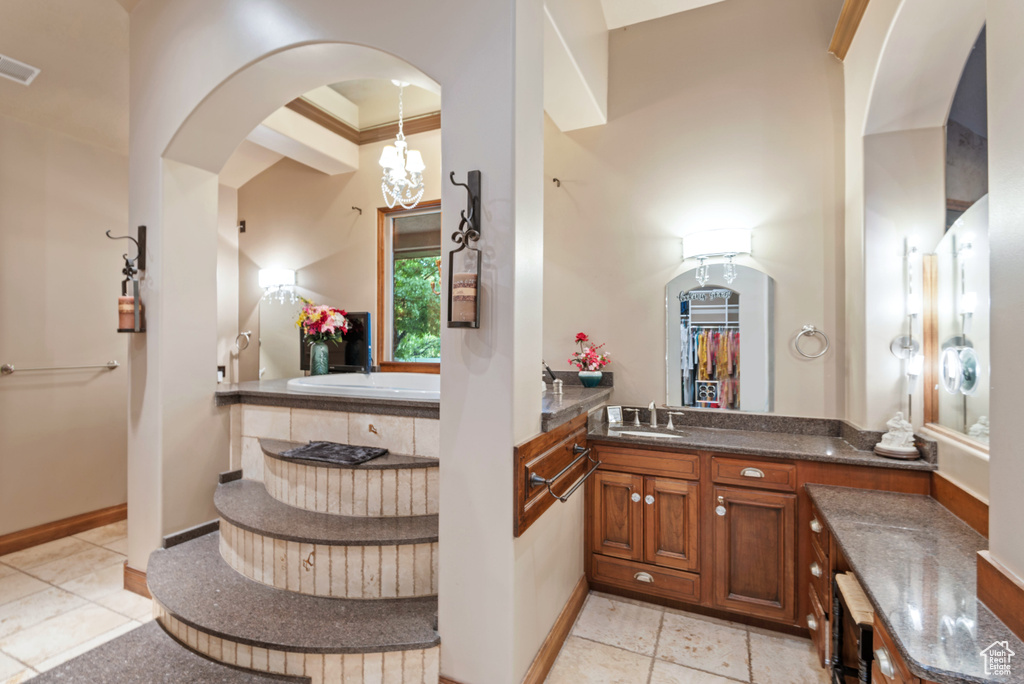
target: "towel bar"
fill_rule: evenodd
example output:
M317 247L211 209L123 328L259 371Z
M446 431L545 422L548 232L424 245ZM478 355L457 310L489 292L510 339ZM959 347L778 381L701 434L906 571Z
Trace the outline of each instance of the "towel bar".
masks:
M103 364L68 366L40 367L17 368L12 364L3 364L0 368L0 374L6 375L10 375L14 373L18 370L22 372L32 371L69 370L92 369L103 369L112 370L118 368L120 364L116 361L109 361Z
M591 449L574 444L572 452L578 456L574 460L553 477L548 479L543 478L535 473L531 474L530 481L530 486L546 486L548 493L553 497L564 503L603 463L599 461L594 461L591 457ZM585 458L594 464L587 473L582 476L563 496L559 496L554 493L551 487L554 483Z

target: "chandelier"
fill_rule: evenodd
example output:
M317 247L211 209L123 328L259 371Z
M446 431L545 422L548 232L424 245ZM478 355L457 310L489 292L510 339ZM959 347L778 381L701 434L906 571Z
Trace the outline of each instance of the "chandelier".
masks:
M703 287L711 279L708 258L720 257L725 259L723 275L726 284L731 285L738 276L734 262L735 257L741 254L751 254L751 231L747 229L718 229L720 230L700 231L686 235L683 239L683 259L697 258L699 263L695 276L699 286Z
M424 188L422 175L425 165L419 151L408 149L403 130L403 90L409 84L394 80L391 82L399 87L399 110L398 131L395 143L385 147L379 161L383 169L381 188L388 208L393 208L398 204L407 209L413 209L423 196Z

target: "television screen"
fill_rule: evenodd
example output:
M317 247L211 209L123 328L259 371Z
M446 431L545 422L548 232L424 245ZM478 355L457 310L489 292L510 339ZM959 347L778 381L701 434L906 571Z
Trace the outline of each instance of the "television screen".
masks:
M366 312L348 312L346 316L351 324L350 330L338 344L328 342L329 356L329 373L357 372L369 373L372 367L371 330L370 314ZM300 328L300 369L307 372L310 367L310 359L309 346Z

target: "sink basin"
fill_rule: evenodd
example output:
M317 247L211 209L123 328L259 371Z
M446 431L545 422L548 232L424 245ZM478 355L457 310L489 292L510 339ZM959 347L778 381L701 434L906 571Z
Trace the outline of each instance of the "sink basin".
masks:
M630 436L667 439L683 439L682 435L669 434L656 432L633 431L627 430L609 430L619 436Z

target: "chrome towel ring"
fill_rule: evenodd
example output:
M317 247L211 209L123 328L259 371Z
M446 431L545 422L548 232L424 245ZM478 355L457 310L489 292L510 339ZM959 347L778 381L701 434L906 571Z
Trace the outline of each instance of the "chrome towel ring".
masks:
M236 337L235 342L236 349L240 352L248 348L250 344L250 337L252 333L251 331L240 332ZM244 336L244 346L241 345L241 341Z
M794 339L794 346L797 352L802 356L809 359L819 358L828 352L830 348L830 341L827 335L822 331L818 329L813 325L805 325ZM818 354L808 354L801 349L800 344L802 337L807 336L814 336L818 335L823 338L825 345L823 349Z

